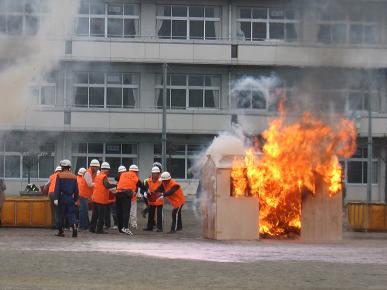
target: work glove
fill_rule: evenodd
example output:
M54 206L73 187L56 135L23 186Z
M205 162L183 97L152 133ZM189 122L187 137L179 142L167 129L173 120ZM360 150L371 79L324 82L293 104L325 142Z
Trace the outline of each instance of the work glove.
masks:
M164 198L164 196L162 195L157 199L159 200L163 200Z
M146 191L144 194L145 199L146 198L148 197L148 193Z
M57 206L58 206L59 203L58 200L54 200L54 205Z

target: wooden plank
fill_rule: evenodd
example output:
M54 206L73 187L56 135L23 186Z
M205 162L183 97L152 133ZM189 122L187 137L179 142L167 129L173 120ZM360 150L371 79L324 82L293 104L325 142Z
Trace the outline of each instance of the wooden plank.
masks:
M16 201L16 226L30 226L31 224L31 222L30 217L31 219L30 213L31 215L30 208L30 201Z
M15 224L15 202L6 200L4 203L2 211L2 225L7 226L14 226Z
M315 195L308 193L304 194L302 202L301 235L301 239L305 241L334 241L342 239L342 194L339 193L331 197L329 195L325 183L322 182L317 185L317 190Z

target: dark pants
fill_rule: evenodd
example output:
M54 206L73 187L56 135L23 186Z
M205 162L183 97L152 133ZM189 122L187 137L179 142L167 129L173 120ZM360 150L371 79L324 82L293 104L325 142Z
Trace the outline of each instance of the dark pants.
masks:
M157 229L162 230L163 228L163 221L162 216L163 212L163 205L156 206L154 205L150 205L149 207L149 211L148 220L147 229L153 229L154 225L155 214L157 210L157 221L156 223Z
M50 193L49 196L50 200L51 216L52 227L55 229L58 229L58 205L57 207L54 203L54 193Z
M128 191L124 191L126 192L117 192L116 197L116 206L117 220L118 230L121 231L123 227L124 228L128 228L129 219L129 215L131 207L131 201L132 193Z
M182 221L181 212L183 205L178 208L174 208L172 212L172 222L171 231L173 232L177 231L182 230Z
M80 197L80 203L79 214L79 218L80 228L84 230L88 229L89 225L88 204L89 200L86 198Z
M58 227L59 231L63 231L66 221L67 221L69 226L73 227L75 225L76 221L76 209L74 200L72 195L63 194L59 197L58 204L58 208L59 216Z
M91 222L90 223L90 228L89 226L90 231L102 232L103 230L104 222L105 218L105 215L106 207L109 205L96 203L94 201L93 205Z
M111 203L113 204L108 204L105 210L105 220L104 225L108 228L112 227L111 226L111 216L113 217L113 221L114 225L117 225L116 205L115 203Z

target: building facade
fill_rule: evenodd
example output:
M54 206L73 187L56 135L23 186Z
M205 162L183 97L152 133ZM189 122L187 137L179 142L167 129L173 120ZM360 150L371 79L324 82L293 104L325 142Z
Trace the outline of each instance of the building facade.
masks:
M139 1L81 0L78 13L72 23L66 24L67 35L63 42L59 64L53 72L31 85L30 97L34 104L23 119L16 122L0 124L3 135L0 151L0 177L6 178L8 190L16 193L25 187L28 172L23 155L22 141L27 132L40 142L42 154L29 171L34 183L43 184L59 160L70 156L76 168L85 166L94 158L108 161L114 167L136 163L140 166L142 177L146 177L153 162L161 159L163 64L168 63L167 94L168 170L184 183L188 193L195 193L198 178L190 170L198 153L206 147L219 132L229 129L235 116L254 126L254 132L258 133L266 128L269 118L277 114L275 107L256 89L245 88L235 96L234 83L244 77L278 76L282 81L278 86L283 94L290 96L297 94L297 87L312 84L316 100L314 106L321 109L342 111L355 121L358 131L358 150L352 158L344 161L347 200L365 200L367 176L367 107L371 104L373 123L374 158L372 200L378 202L386 202L387 108L386 74L387 62L387 32L386 1L237 1L229 0L185 1L145 0ZM26 8L32 0L2 0L0 6L0 24L1 42L17 38L33 37L38 29L39 17L45 17ZM2 61L7 61L7 55L1 55Z

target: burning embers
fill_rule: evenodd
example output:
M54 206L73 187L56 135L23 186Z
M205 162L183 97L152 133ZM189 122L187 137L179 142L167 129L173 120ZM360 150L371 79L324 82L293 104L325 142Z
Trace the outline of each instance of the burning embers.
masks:
M261 237L289 237L300 234L301 226L301 209L303 196L307 194L325 194L317 189L321 180L326 186L326 193L331 197L342 190L342 170L338 157L350 157L356 149L356 130L354 124L349 120L339 116L330 119L330 122L325 122L309 113L305 113L297 119L289 120L283 110L278 118L273 120L269 123L269 127L263 134L265 142L262 148L263 155L258 156L253 148L247 150L244 157L235 157L231 173L233 196L238 197L247 195L259 196L259 231Z

